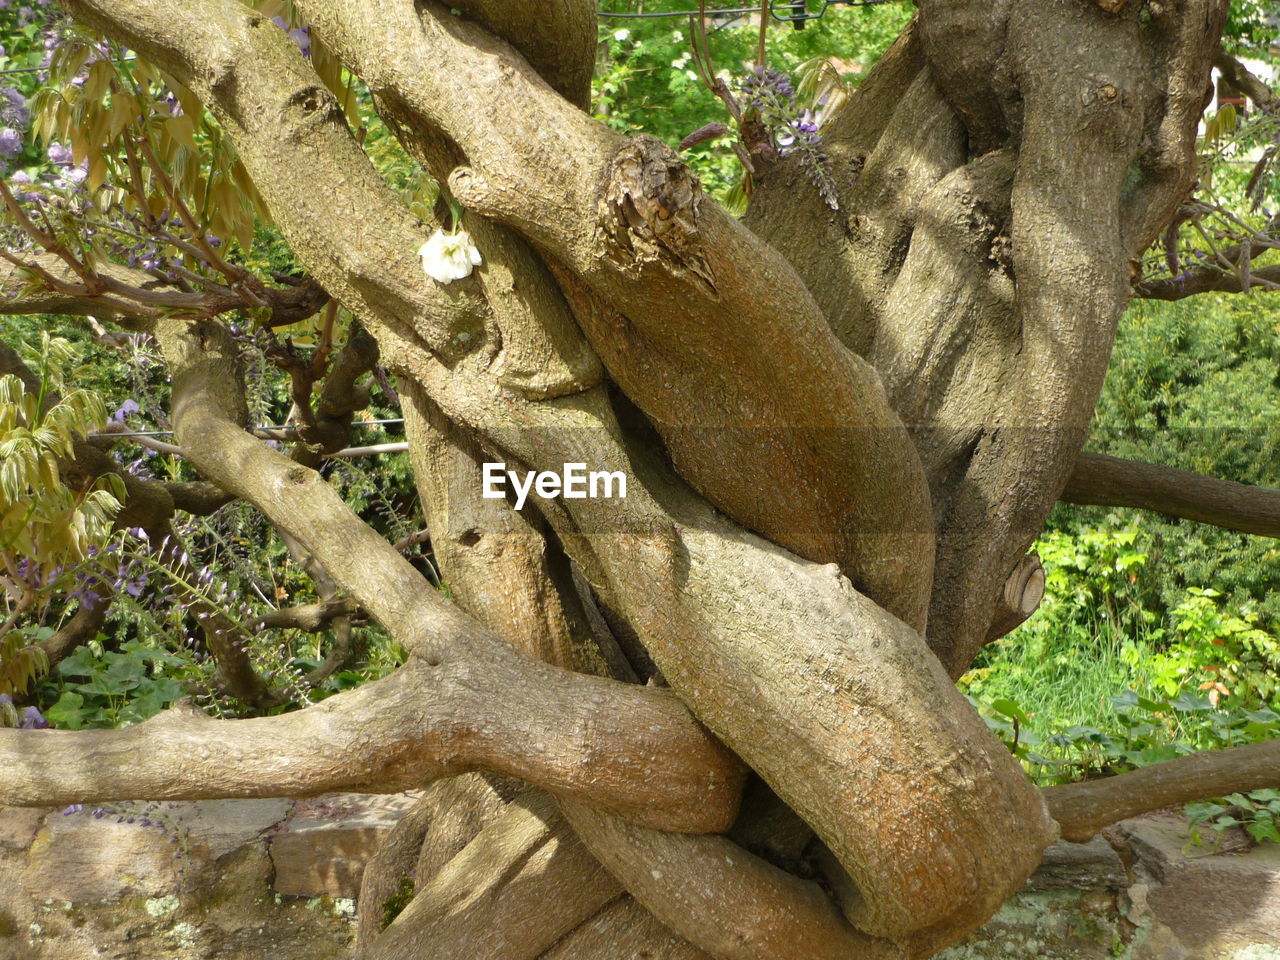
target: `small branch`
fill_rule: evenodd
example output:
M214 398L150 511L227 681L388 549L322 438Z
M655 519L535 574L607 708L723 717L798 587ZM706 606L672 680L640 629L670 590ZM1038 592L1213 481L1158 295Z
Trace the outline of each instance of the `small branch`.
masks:
M398 552L403 553L415 546L430 540L430 530L424 529L408 535L395 542L393 546Z
M150 437L136 436L130 436L118 437L119 440L126 440L157 452L169 454L180 457L184 455L182 449L176 445ZM104 424L102 429L89 435L92 438L111 438L118 434L132 434L131 429L126 423L113 423Z
M408 451L408 442L391 442L383 444L345 448L326 455L331 458L350 458Z
M60 243L44 211L38 211L47 229L38 228L22 208L13 195L4 179L0 177L0 195L3 199L5 206L22 230L49 253L63 261L91 291L97 278L90 269L73 255Z
M1126 818L1165 807L1233 793L1280 786L1280 738L1263 742L1183 757L1110 778L1044 788L1043 795L1052 816L1060 824L1063 838L1075 842L1085 842L1106 826Z
M152 150L146 137L139 137L137 142L140 152L151 168L153 174L179 215L201 253L201 258L225 277L232 288L255 306L263 306L267 304L263 297L265 290L260 280L249 272L224 260L213 247Z
M1220 270L1206 267L1198 267L1189 270L1179 277L1163 277L1146 280L1134 287L1134 295L1140 298L1173 301L1206 292L1245 293L1244 281L1240 272ZM1251 271L1249 275L1250 289L1261 288L1265 290L1280 290L1280 264Z
M257 709L263 709L283 703L285 698L271 689L257 670L248 654L248 626L237 623L202 595L200 588L187 586L200 581L186 553L181 547L170 525L166 522L159 545L151 548L155 561L168 569L171 573L175 589L174 594L196 618L204 635L205 642L216 663L218 683L223 693Z
M1172 468L1091 453L1081 453L1060 500L1084 505L1121 506L1150 510L1247 533L1280 538L1280 490L1249 485L1205 476Z
M134 331L143 330L163 308L175 308L196 316L210 316L258 305L256 301L218 291L195 293L160 283L145 272L106 262L95 267L95 289L90 289L59 255L48 253L25 257L0 249L0 314L24 314L47 313L108 317L121 326ZM317 283L311 280L264 290L263 298L272 315L266 326L280 326L297 322L319 311L329 297ZM45 289L30 289L33 277L44 284Z
M255 626L262 629L295 629L310 633L315 633L330 628L332 621L339 618L357 616L361 614L360 608L354 602L344 598L278 609L264 615L255 622Z
M384 444L345 448L323 455L327 458L354 458L392 453L404 452L408 450L408 442L392 442ZM157 452L169 454L187 459L187 453L179 446L152 438L127 436L118 439L127 440ZM106 430L89 435L93 437L110 437L116 431ZM227 502L235 498L234 495L227 494ZM291 436L282 439L293 439Z
M322 662L303 677L304 683L311 687L317 686L346 664L352 650L353 625L351 616L342 616L335 619L332 624L333 642L329 651Z
M1224 78L1233 86L1244 93L1263 112L1273 113L1280 109L1280 97L1267 84L1251 73L1243 63L1223 50L1219 50L1214 62Z
M196 516L207 516L234 500L234 496L216 485L205 481L192 481L190 482L165 482L164 487L173 500L175 509Z
M82 604L73 616L53 635L39 644L46 656L50 670L74 651L78 646L93 639L104 624L111 607L110 598L104 597L91 607Z

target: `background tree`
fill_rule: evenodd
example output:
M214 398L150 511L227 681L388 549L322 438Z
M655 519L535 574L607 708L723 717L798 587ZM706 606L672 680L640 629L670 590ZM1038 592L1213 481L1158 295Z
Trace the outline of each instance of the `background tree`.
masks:
M817 65L807 73L831 104L821 126L796 106L789 81L760 63L737 88L716 74L700 17L689 23L694 75L723 102L732 132L750 203L741 223L712 199L672 147L647 134L625 135L585 113L598 48L594 7L570 0L534 10L481 0L459 4L309 0L253 8L230 0L66 0L75 22L34 105L37 134L66 147L54 181L8 178L7 312L87 314L154 337L170 374L172 428L201 481L121 480L131 521L155 541L154 562L177 572L227 691L269 713L274 694L244 654L245 624L206 600L165 534L174 510L209 511L234 496L263 512L316 582L321 608L283 614L299 623L373 617L409 654L390 676L291 713L218 722L182 703L139 725L108 731L0 730L4 803L42 805L134 798L296 796L343 788L391 790L437 782L376 857L361 894L363 956L757 957L928 956L980 924L1020 885L1058 834L1079 841L1123 816L1200 796L1276 784L1275 741L1172 761L1111 779L1039 790L953 684L980 651L1034 611L1044 578L1029 548L1057 499L1128 504L1274 534L1276 493L1080 452L1128 299L1269 284L1267 234L1241 221L1242 241L1164 282L1142 275L1142 256L1160 236L1176 261L1179 227L1231 212L1187 206L1200 170L1195 144L1214 63L1228 12L1225 2L926 3L853 93ZM433 551L451 587L447 598L315 470L344 445L378 363L395 374ZM267 333L317 316L314 352L281 339L267 353L290 378L292 448L277 451L252 434L233 310ZM480 460L548 471L572 461L629 475L626 499L536 500L536 511L480 498ZM277 226L306 276L261 276L249 256L259 218ZM438 186L440 201L412 169L390 184L370 159L392 137ZM89 441L67 461L90 481L116 470ZM412 876L412 899L388 927L381 906ZM361 83L386 130L381 139L360 125ZM32 372L7 349L4 368L21 378ZM339 306L355 320L340 348Z

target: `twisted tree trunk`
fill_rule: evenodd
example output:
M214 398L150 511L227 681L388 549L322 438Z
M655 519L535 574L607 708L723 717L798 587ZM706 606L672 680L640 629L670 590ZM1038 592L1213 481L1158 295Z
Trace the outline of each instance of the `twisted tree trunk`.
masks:
M596 43L592 4L557 0L527 10L499 2L295 0L316 38L361 77L399 140L459 199L485 262L474 277L444 287L425 278L415 257L424 228L374 170L332 96L285 34L235 0L65 0L71 14L132 47L196 92L221 123L299 262L366 327L403 386L414 466L434 544L457 603L447 603L312 472L247 434L232 345L218 322L171 315L135 321L156 332L173 371L177 438L204 477L255 505L412 654L399 675L285 717L219 724L177 714L116 734L44 734L37 766L25 733L0 731L4 803L41 803L126 797L264 795L357 786L388 790L440 778L365 878L360 957L746 958L927 957L979 925L1025 880L1062 824L1078 839L1133 803L1098 794L1041 794L952 684L982 646L1032 613L1044 581L1027 549L1074 471L1130 285L1130 268L1193 184L1195 132L1227 3L1183 0L1159 6L1083 0L920 0L917 18L832 122L827 137L839 208L833 211L790 159L755 154L757 191L745 225L718 208L670 148L649 137L621 138L583 113ZM546 471L576 462L628 475L626 499L533 499L525 513L480 496L480 460ZM397 889L413 863L415 899L384 933L379 900ZM88 777L83 763L106 749L122 759L113 771ZM134 760L124 753L158 734L168 746ZM95 308L76 290L57 301L69 313ZM1239 783L1268 778L1255 752ZM628 682L654 671L669 688Z

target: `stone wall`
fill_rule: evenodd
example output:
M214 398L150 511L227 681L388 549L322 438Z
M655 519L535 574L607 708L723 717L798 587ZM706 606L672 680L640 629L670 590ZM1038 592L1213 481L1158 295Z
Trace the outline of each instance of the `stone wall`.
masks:
M299 801L268 800L120 805L101 812L0 809L0 960L331 960L349 956L360 879L367 856L414 802L415 794L384 796L341 794ZM947 960L1280 960L1280 845L1229 853L1187 848L1186 824L1179 816L1168 815L1129 821L1089 844L1056 844L1025 889L972 938L940 955Z

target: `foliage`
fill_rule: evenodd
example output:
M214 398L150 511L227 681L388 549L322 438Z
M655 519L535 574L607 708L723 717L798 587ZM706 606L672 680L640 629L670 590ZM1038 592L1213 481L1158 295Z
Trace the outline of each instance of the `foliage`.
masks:
M1248 55L1255 55L1266 52L1280 41L1280 16L1276 13L1274 5L1268 0L1233 0L1229 9L1227 22L1224 31L1224 45L1233 50Z
M408 877L403 877L395 893L382 902L381 909L382 928L389 926L404 910L415 897L415 886L413 880Z
M699 77L692 48L693 38L688 17L626 19L603 17L600 22L601 58L593 85L595 115L622 133L648 132L676 148L686 136L708 125L730 120L724 105ZM901 30L913 12L909 4L892 2L860 8L830 7L820 19L808 21L802 30L770 19L767 35L766 65L797 80L800 109L818 109L820 78L827 68L843 81L854 85ZM708 53L714 74L730 82L743 82L753 74L760 27L749 16L710 16L707 31ZM734 194L741 180L743 169L723 136L691 146L684 156L710 193L735 208L741 204ZM690 0L659 0L642 4L645 14L691 9ZM628 0L609 0L601 6L606 13L638 12L641 6Z
M86 727L115 727L143 721L182 697L185 692L183 685L171 673L181 676L186 660L138 640L125 642L118 651L103 649L99 640L96 650L87 645L79 647L74 654L57 665L59 697L43 714L57 727L71 729Z
M1224 831L1238 826L1256 843L1267 841L1280 843L1280 832L1277 828L1277 820L1280 816L1280 790L1266 789L1244 793L1234 793L1217 801L1189 804L1186 809L1190 824L1190 846L1199 846L1203 843L1202 826L1206 826L1217 834L1220 843Z
M1130 689L1112 699L1113 721L1103 726L1083 723L1037 722L1036 715L1008 699L996 699L986 704L973 700L989 726L1024 763L1036 782L1054 784L1114 775L1203 750L1220 749L1262 741L1280 735L1280 714L1267 708L1251 709L1237 705L1229 708L1215 707L1207 698L1185 691L1172 698L1150 698Z
M1280 487L1280 333L1267 295L1200 298L1174 303L1134 302L1121 325L1111 366L1096 415L1090 448L1099 452L1269 487ZM1156 609L1168 612L1179 604L1191 586L1218 590L1235 611L1256 610L1264 629L1271 630L1280 619L1280 597L1272 587L1280 578L1280 550L1274 540L1151 514L1143 517L1143 527L1150 535L1150 583L1158 594ZM1050 519L1051 529L1074 530L1099 523L1103 510L1061 507Z
M44 335L38 349L27 353L40 382L34 393L15 375L0 376L0 584L5 592L5 620L0 625L0 693L22 693L44 666L43 656L33 645L34 631L56 596L73 591L79 568L107 543L112 515L119 509L122 487L114 476L80 490L67 485L60 473L59 460L73 454L74 444L104 424L107 414L100 398L83 388L67 389L75 354L68 341ZM92 598L81 592L76 596L81 604L92 604Z

